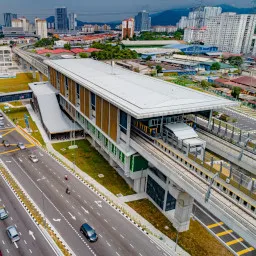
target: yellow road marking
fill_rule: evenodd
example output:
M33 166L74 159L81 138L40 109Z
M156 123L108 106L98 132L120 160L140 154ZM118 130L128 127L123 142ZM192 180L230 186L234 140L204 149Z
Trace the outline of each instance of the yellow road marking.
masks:
M25 137L23 133L22 135L22 132L18 129L15 130L24 138L32 144L34 143L30 138L26 138L29 136Z
M15 130L15 128L12 129L7 132L3 134L2 133L2 137L3 137L8 134Z
M220 223L215 223L207 226L209 229L219 226L223 225L223 222L218 222Z
M227 234L229 234L233 232L233 230L227 230L216 234L218 237L223 236Z
M239 242L245 241L242 239L244 238L237 238L239 239L232 240L226 243L228 246L235 244Z
M242 250L236 253L238 254L236 255L240 255L239 256L251 251L255 250L254 249L253 247L249 247L249 248Z
M18 148L12 150L1 152L0 155L7 154L13 152L15 152L21 150L22 149ZM30 145L25 148L30 148L36 146L34 144L30 144Z
M16 129L12 127L13 128L0 129L0 132L9 131L11 129Z

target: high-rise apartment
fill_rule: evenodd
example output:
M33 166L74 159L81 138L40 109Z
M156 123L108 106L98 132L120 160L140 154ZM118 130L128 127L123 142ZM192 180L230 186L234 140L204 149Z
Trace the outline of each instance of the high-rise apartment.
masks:
M15 27L22 27L25 33L26 32L33 32L31 31L31 27L29 21L30 20L28 20L24 17L23 17L16 19L12 19L12 23L11 23L12 25L10 26Z
M37 18L35 20L35 25L36 35L37 35L41 38L47 38L48 34L47 36L47 24L46 20Z
M59 31L63 31L64 32L68 30L68 25L67 8L65 7L58 7L60 8L55 8L55 29Z
M151 27L151 18L149 17L149 13L146 11L144 10L140 12L135 16L135 30L138 31L149 31Z
M130 19L126 19L122 21L122 39L131 38L134 36L135 23L133 18L128 18Z
M12 25L12 19L17 19L17 14L9 13L4 13L4 26L7 27L11 27Z
M256 23L256 15L252 15L244 14L239 15L235 13L222 13L221 15L214 17L210 18L207 23L207 29L205 34L204 43L211 46L216 46L222 51L226 51L234 53L246 53L244 54L255 52L255 41L254 34Z
M74 13L69 13L68 18L69 16L69 30L76 30L77 26L77 22L76 18L77 20L77 15Z

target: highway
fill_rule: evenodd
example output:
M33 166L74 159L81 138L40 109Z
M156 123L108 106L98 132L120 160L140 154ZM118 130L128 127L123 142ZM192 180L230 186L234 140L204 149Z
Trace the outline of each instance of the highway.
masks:
M145 234L115 209L74 176L70 174L67 170L46 153L28 141L18 132L9 125L10 128L0 131L4 139L7 139L12 146L8 148L0 145L0 157L17 179L22 186L45 215L74 253L76 255L100 255L109 256L115 255L119 256L126 255L137 255L141 256L152 255L168 255ZM89 243L79 231L81 225L87 221L96 231L99 237L97 243ZM30 153L36 154L39 159L39 163L32 163L29 158ZM28 148L24 150L19 150L16 145L19 141L23 141ZM67 195L65 192L67 185L71 190L71 195ZM69 176L69 180L65 182L64 177L65 173Z
M9 216L6 220L0 220L0 249L4 255L2 256L9 255L11 256L26 255L49 256L56 255L34 222L25 210L12 191L0 175L0 206L4 206L8 212ZM17 243L12 243L6 233L6 228L12 225L16 227L21 239Z

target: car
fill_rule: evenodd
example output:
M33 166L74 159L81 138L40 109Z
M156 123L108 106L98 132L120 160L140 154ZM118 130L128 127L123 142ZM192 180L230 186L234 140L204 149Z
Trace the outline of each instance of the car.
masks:
M98 237L95 231L89 224L85 223L80 227L80 232L91 242L96 242L98 239Z
M29 155L29 159L34 163L38 162L39 161L36 155Z
M8 214L5 208L4 207L0 207L0 219L3 220L7 218L8 218Z
M25 145L23 144L25 143L19 142L17 145L17 147L21 149L22 150L26 149Z
M0 113L0 120L4 120L4 117L2 113Z
M8 236L13 243L19 241L20 239L20 237L15 226L10 226L8 227L7 227L6 231Z
M4 121L0 120L0 127L4 127L5 126Z
M10 145L10 143L6 140L4 140L3 143L5 147L9 147Z

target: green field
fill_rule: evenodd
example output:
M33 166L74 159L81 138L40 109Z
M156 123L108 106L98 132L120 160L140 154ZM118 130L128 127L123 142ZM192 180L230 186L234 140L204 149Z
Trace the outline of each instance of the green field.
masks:
M202 226L198 222L191 219L190 225L190 229L187 231L179 234L178 243L183 249L193 256L231 256L232 254L219 242ZM126 203L142 216L163 233L170 238L175 241L177 233L175 229L167 218L147 199L140 200ZM165 230L165 226L169 226L169 230Z
M32 76L32 73L21 73L17 74L16 78L8 78L0 79L0 93L4 93L11 92L27 90L29 89L28 84L35 81Z
M37 126L33 120L31 118L29 113L26 108L27 107L13 108L9 108L8 110L4 109L4 104L0 104L0 107L5 114L16 124L22 127L22 128L26 128L26 125L24 119L24 114L28 115L29 117L29 123L30 127L32 130L31 136L32 136L36 139L43 145L45 144L41 135L40 131L39 131Z
M76 153L74 157L74 149L67 149L71 142L57 143L53 144L54 149L56 150L69 160L73 162L75 156L75 162L78 167L110 191L115 195L120 193L123 195L127 195L134 194L134 192L123 179L116 171L115 169L111 167L107 161L99 154L97 150L93 148L87 140L79 140L75 142L78 146L78 149L75 149ZM103 174L104 176L103 178L99 178L98 174Z

